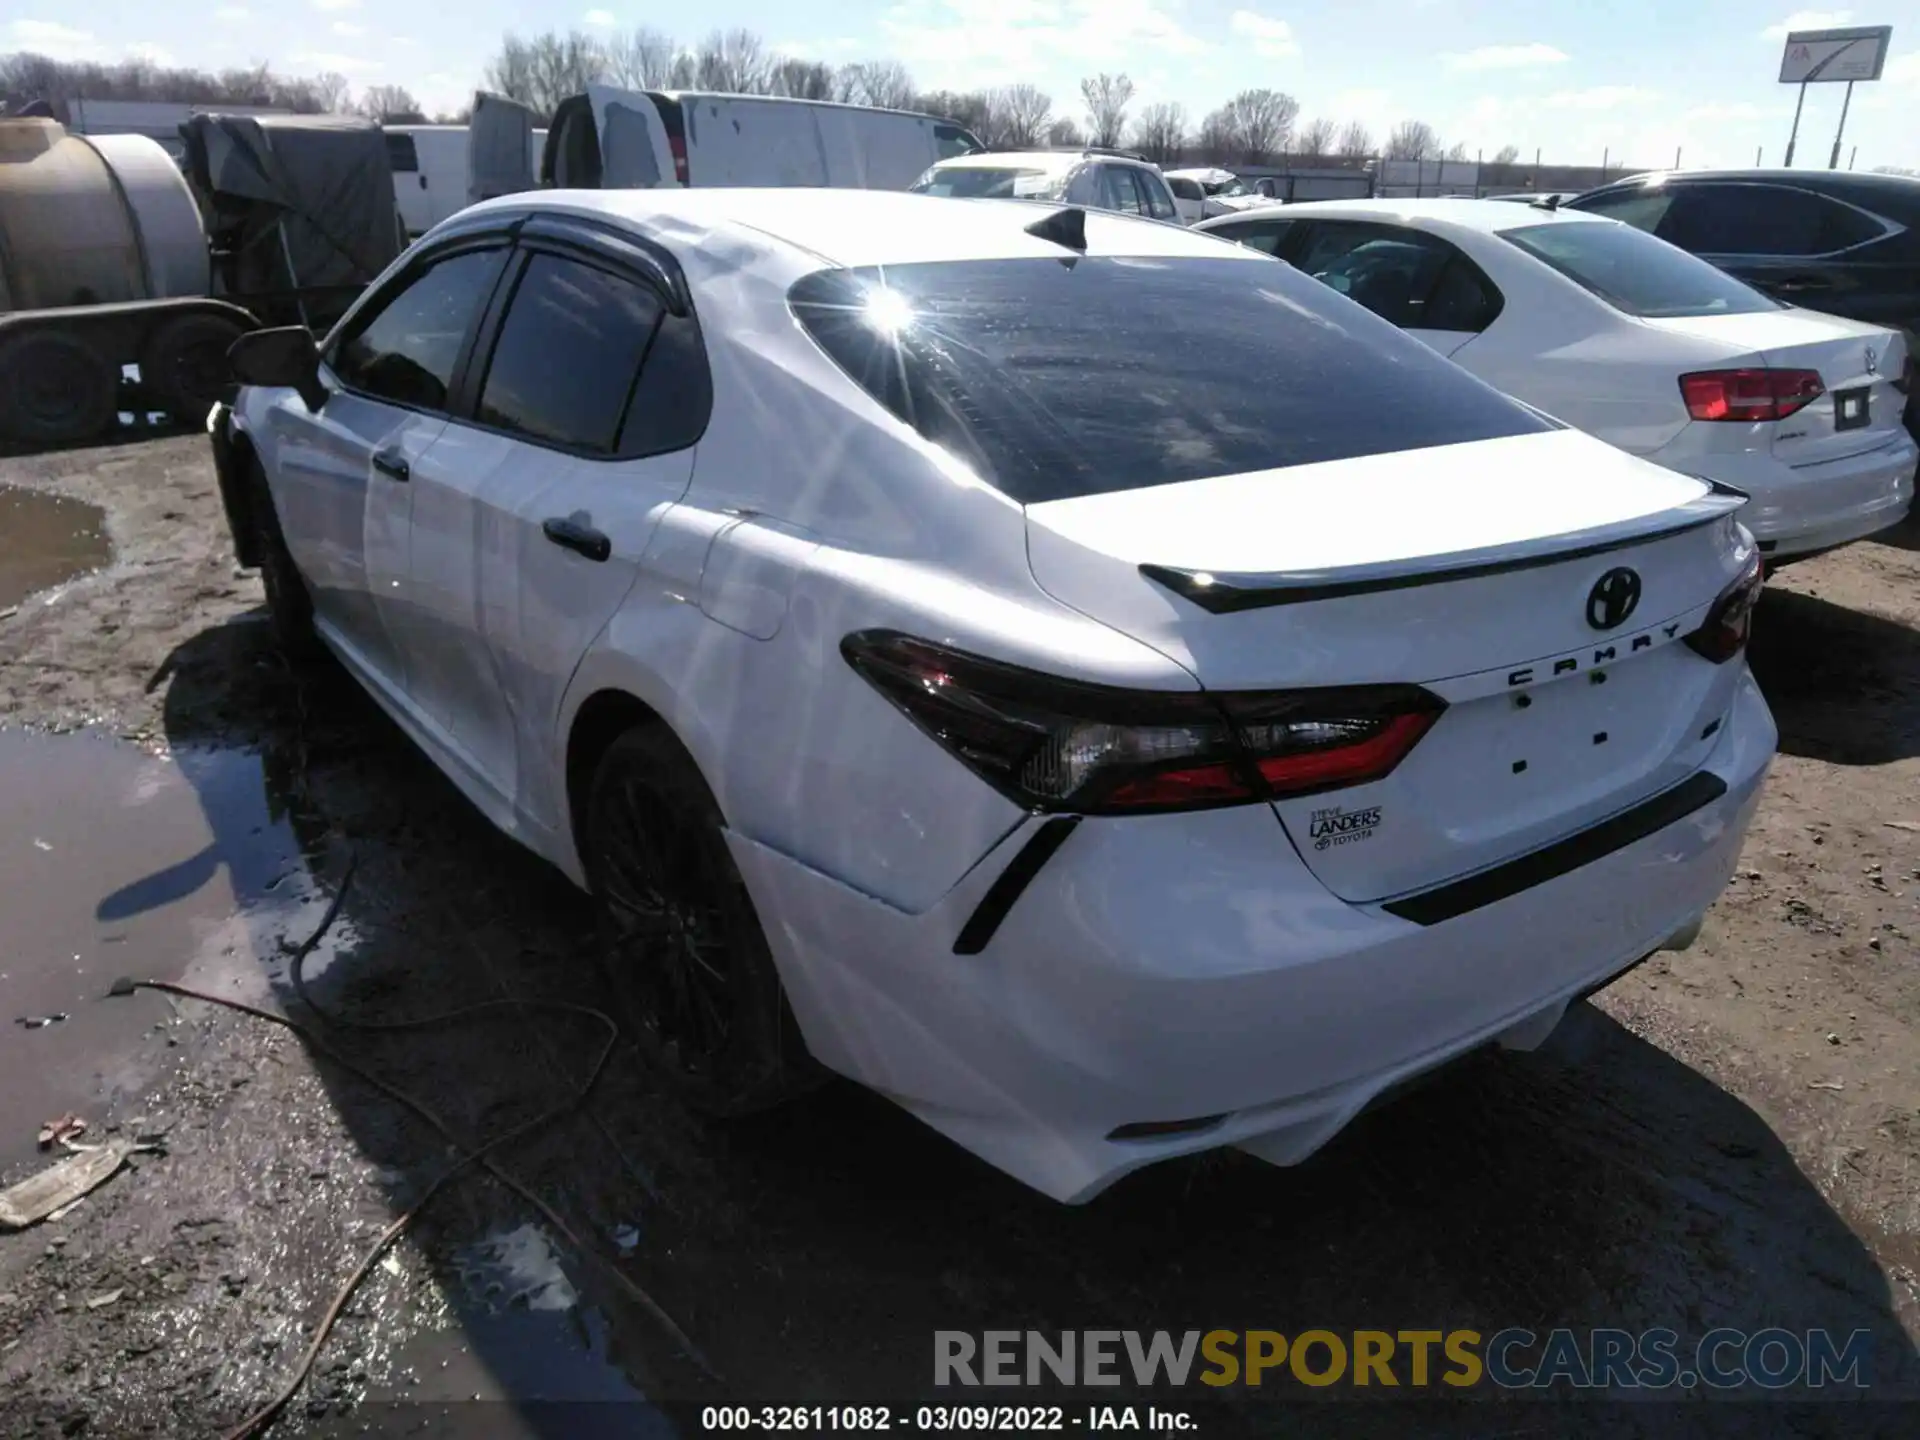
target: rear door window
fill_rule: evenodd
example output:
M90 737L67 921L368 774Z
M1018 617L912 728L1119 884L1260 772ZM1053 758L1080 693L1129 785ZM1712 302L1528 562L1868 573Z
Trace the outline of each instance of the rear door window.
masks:
M1147 207L1147 212L1154 218L1168 221L1177 217L1177 211L1171 195L1162 179L1151 172L1140 170L1134 172L1134 178Z
M1277 257L1289 232L1296 222L1285 220L1262 219L1241 221L1226 225L1209 226L1207 232Z
M1581 201L1572 208L1618 220L1651 234L1658 233L1659 226L1673 203L1676 191L1662 186L1609 193Z
M982 478L1022 504L1549 430L1554 426L1408 337L1286 267L1224 253L1220 258L1088 258L942 262L817 272L792 286L788 300L804 328L851 379L920 435L970 464Z
M413 136L389 131L383 133L391 170L396 173L413 173L419 170L416 146Z
M476 418L480 424L519 435L539 444L608 457L621 451L621 428L645 357L665 314L664 304L650 287L602 269L547 252L532 253L509 302L482 384Z
M1880 228L1855 210L1829 198L1786 186L1703 183L1678 187L1673 204L1656 233L1684 249L1703 255L1804 257L1830 253L1875 237Z
M1148 214L1145 200L1130 168L1121 166L1101 166L1101 175L1108 208L1125 213Z
M507 252L502 247L467 251L427 264L360 312L329 351L328 366L349 390L410 408L434 411L446 410L460 356L493 288Z

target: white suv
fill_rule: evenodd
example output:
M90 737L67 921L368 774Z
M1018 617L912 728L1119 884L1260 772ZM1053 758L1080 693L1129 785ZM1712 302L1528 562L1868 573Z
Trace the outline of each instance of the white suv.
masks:
M913 193L961 198L1009 198L1060 201L1082 207L1114 211L1177 223L1184 218L1158 166L1129 153L1090 148L1080 151L988 152L956 157L936 163L909 188Z

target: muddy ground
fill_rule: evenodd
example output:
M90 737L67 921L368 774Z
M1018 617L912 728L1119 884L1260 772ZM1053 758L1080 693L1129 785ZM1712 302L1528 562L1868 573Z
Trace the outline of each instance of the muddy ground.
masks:
M499 1152L574 1236L489 1178L453 1181L355 1294L274 1433L695 1434L698 1412L540 1402L756 1400L868 1403L927 1395L934 1329L1670 1327L1691 1338L1715 1326L1872 1332L1872 1388L1802 1410L1743 1389L1727 1404L1506 1404L1434 1411L1354 1400L1283 1411L1300 1386L1246 1393L1203 1414L1209 1433L1657 1433L1709 1413L1745 1432L1920 1434L1920 525L1781 574L1762 605L1752 660L1782 725L1782 751L1737 878L1692 952L1658 958L1575 1012L1543 1052L1479 1060L1363 1120L1307 1165L1281 1172L1234 1153L1143 1171L1084 1209L1059 1208L983 1167L878 1099L838 1086L768 1120L705 1128L656 1095L631 1054L616 1052L586 1107ZM87 564L93 519L112 539L108 569L0 603L0 1039L0 1185L49 1163L33 1132L67 1109L90 1120L88 1140L145 1135L161 1144L62 1218L0 1238L0 1434L214 1435L242 1420L285 1381L343 1279L450 1161L447 1144L390 1098L262 1021L151 993L100 999L119 975L177 979L299 1014L286 952L316 927L347 864L357 867L344 908L305 965L321 1005L385 1022L491 998L522 1003L434 1029L325 1031L339 1050L428 1102L471 1143L535 1117L585 1080L599 1036L589 1020L525 1007L539 998L603 1004L573 891L490 829L345 680L296 687L274 658L256 579L234 570L202 436L0 462L0 483L83 503L36 511L35 553L63 543ZM0 586L50 583L19 522L0 535ZM642 1291L690 1338L719 1382L679 1350Z

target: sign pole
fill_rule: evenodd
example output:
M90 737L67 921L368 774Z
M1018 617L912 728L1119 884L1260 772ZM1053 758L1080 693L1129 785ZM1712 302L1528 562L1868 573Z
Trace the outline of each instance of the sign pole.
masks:
M1850 105L1854 82L1848 80L1843 99L1843 107L1830 158L1830 170L1837 169L1842 145L1842 139Z
M1785 168L1792 168L1799 124L1806 91L1807 82L1802 81L1799 86L1799 91L1795 114L1785 157Z

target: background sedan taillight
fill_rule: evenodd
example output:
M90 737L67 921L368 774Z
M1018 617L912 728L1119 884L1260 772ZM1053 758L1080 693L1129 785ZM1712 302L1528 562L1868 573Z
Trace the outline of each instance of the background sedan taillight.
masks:
M1747 422L1779 420L1793 414L1826 392L1818 371L1800 369L1746 368L1683 374L1678 381L1690 416L1693 420Z
M1380 779L1393 770L1437 719L1445 703L1419 687L1390 685L1270 692L1136 691L1060 679L893 632L861 632L843 640L842 652L855 669L938 743L1008 797L1028 810L1105 814L1201 809L1335 789Z

